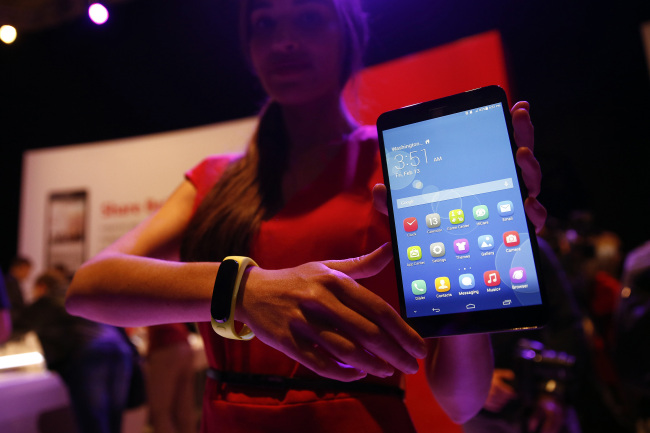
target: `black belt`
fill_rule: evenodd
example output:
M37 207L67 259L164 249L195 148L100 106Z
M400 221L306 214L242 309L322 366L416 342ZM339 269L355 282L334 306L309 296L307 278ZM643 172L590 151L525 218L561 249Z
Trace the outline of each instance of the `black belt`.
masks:
M404 390L396 386L356 381L352 382L341 382L336 380L323 378L291 378L282 376L254 374L220 371L209 367L207 371L207 376L216 381L234 385L249 386L257 388L269 388L279 390L287 390L291 389L298 390L330 391L335 392L356 392L376 394L393 395L404 399Z

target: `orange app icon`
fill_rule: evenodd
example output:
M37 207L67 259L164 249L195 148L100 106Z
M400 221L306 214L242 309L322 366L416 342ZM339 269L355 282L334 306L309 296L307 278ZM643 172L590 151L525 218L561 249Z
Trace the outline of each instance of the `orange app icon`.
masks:
M446 292L450 290L450 281L448 277L439 277L435 279L435 285L436 291L441 292Z

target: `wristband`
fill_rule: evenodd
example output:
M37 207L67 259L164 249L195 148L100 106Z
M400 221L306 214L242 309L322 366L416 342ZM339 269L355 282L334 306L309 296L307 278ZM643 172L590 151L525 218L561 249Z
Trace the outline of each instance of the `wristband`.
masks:
M236 332L234 320L237 299L240 283L244 272L249 265L258 266L253 260L247 257L237 256L228 256L221 263L215 280L211 304L211 322L213 330L222 337L239 340L249 340L253 338L254 334L248 326L244 325L240 332Z

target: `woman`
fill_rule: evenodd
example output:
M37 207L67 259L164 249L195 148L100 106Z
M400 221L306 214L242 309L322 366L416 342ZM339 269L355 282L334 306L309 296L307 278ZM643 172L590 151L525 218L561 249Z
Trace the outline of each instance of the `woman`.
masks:
M259 265L245 269L233 317L251 328L257 338L246 343L217 337L206 323L200 324L212 373L206 386L202 431L365 431L414 431L401 395L403 373L415 373L418 359L427 358L427 378L440 404L456 422L464 421L480 410L489 389L493 363L488 335L475 335L424 341L393 310L397 302L389 241L385 189L382 180L375 130L357 126L341 102L341 90L358 63L365 38L365 23L357 0L255 0L242 2L242 33L247 55L270 97L253 140L245 154L208 158L186 174L187 178L157 213L83 266L76 274L68 299L68 308L75 313L126 327L172 322L210 321L210 301L220 260L230 255L251 256ZM541 175L531 150L533 142L527 102L513 107L513 119L520 148L518 156L533 198L538 192ZM539 227L543 224L545 211L534 198L527 201L527 211Z

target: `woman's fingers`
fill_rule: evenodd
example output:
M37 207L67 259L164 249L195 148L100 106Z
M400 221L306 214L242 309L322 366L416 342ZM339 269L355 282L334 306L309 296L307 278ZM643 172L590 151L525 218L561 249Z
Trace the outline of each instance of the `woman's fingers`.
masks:
M372 192L373 196L373 205L376 210L385 215L388 215L387 204L387 190L385 184L376 184L374 187Z

